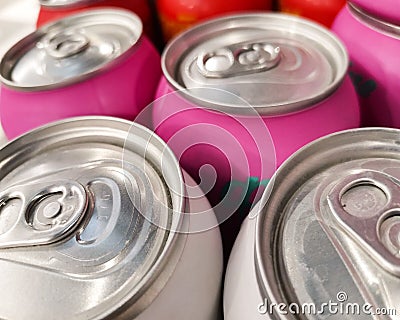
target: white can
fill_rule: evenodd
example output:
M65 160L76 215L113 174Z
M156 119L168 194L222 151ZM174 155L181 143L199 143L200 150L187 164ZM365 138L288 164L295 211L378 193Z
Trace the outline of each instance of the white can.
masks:
M138 319L142 320L165 319L185 320L189 317L198 320L218 320L222 271L222 247L220 233L214 213L200 189L188 175L182 172L173 153L159 137L142 126L124 120L99 117L87 117L58 122L35 130L7 144L0 152L0 287L8 289L1 292L0 319Z
M232 252L228 266L224 292L224 320L298 319L400 319L400 290L400 159L400 130L381 128L366 128L339 132L315 141L301 149L285 162L275 174L263 197L244 222Z

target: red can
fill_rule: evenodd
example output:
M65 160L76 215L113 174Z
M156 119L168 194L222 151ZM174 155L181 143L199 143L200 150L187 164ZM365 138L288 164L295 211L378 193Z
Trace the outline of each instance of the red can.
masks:
M150 7L147 0L39 0L40 4L40 9L37 24L37 28L49 22L60 19L67 16L89 8L110 7L116 7L129 10L137 14L142 21L144 27L144 31L146 35L153 39L155 38L154 23Z
M298 0L279 0L279 7L282 12L290 13L308 18L320 23L328 27L331 26L336 16L341 9L345 4L347 0L314 0L310 1Z
M159 18L165 42L172 38L172 37L196 23L200 21L223 13L243 11L264 10L272 10L272 0L246 0L248 1L236 0L227 1L219 0L189 0L185 1L177 0L155 0Z

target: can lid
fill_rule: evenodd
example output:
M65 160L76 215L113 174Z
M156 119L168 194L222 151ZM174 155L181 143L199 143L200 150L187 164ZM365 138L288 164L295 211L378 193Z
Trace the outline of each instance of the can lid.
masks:
M109 66L127 54L135 45L141 36L142 32L142 24L140 18L133 13L118 9L96 9L70 16L40 28L17 43L6 53L0 64L0 74L2 82L6 85L20 90L42 90L62 86L80 81Z
M382 33L384 33L390 36L398 38L400 37L400 24L394 24L390 22L382 20L377 16L371 15L363 9L349 2L348 8L352 15L357 19L363 23L376 30Z
M362 307L367 303L374 307L390 309L399 305L400 265L400 218L400 148L397 142L400 136L400 130L367 128L352 130L334 134L316 141L303 148L286 161L275 175L273 184L267 191L263 200L265 206L258 217L256 242L257 268L261 279L260 286L267 297L280 303L294 301L301 305L312 304L319 308L330 301L346 306L352 304ZM339 319L353 319L355 314L345 308ZM361 319L372 319L372 315L361 310ZM321 313L307 315L307 319L321 319Z
M93 3L100 2L103 0L39 0L40 5L44 7L55 8L67 8L71 7L87 5Z
M261 114L281 114L306 108L328 96L341 84L348 66L348 56L342 43L328 30L321 26L307 20L289 15L270 13L255 13L228 16L203 23L185 32L170 43L163 54L162 67L169 82L177 89L187 89L184 93L202 105L215 109L235 113L246 112L246 103L240 104L236 101L228 101L225 95L200 96L192 89L202 87L210 87L227 91L236 95L243 99Z
M0 276L0 285L9 289L1 295L0 319L95 319L114 318L122 314L132 319L151 303L166 283L174 269L183 249L185 236L176 231L185 231L187 220L184 215L185 203L183 178L176 158L164 142L153 133L138 124L111 118L92 117L72 119L43 127L14 140L3 148L0 155L0 265L2 272Z
M347 2L356 6L367 13L372 15L376 17L391 23L399 25L400 23L400 11L395 9L398 4L398 0L383 0L379 1L369 0L352 0Z

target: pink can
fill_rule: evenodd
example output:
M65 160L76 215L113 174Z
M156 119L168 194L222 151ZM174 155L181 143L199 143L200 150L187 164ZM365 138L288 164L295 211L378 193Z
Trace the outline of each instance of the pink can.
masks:
M110 115L132 120L146 105L152 101L161 75L160 57L157 51L142 32L142 23L138 16L131 12L119 9L99 9L73 15L38 29L14 45L5 55L0 65L1 84L0 109L1 122L8 138L12 138L43 124L64 118L87 115Z
M400 12L397 8L398 4L398 0L382 0L378 1L374 0L352 0L351 3L362 9L364 11L368 12L374 16L380 17L384 20L397 24L400 22Z
M221 226L225 248L228 252L243 218L268 182L278 166L295 151L307 143L319 137L342 129L358 127L360 120L357 96L347 73L348 57L343 44L327 29L310 21L289 15L269 13L249 14L227 16L198 25L179 36L168 45L162 56L162 67L164 73L157 92L158 99L153 106L153 123L155 131L166 141L180 159L181 165L197 179L213 205L220 222L224 221L234 213L230 222Z
M333 31L336 32L346 45L350 55L351 62L350 73L357 88L362 109L362 124L365 126L384 126L400 128L400 108L399 104L400 98L400 61L398 57L400 50L400 25L391 24L368 14L352 3L350 3L340 12L333 25Z

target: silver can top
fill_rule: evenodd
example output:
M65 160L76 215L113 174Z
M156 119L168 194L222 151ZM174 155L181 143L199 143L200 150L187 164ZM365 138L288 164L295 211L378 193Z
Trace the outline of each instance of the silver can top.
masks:
M39 0L40 5L44 7L55 8L61 8L63 9L72 7L89 5L93 3L97 3L102 1L104 0Z
M347 6L352 15L359 21L365 24L369 27L377 31L392 37L399 39L400 37L400 24L396 24L383 20L379 17L372 15L366 11L362 9L355 4L348 2Z
M248 103L261 114L280 114L299 110L310 106L330 95L341 83L346 73L348 65L348 57L344 46L329 30L307 20L288 15L271 13L248 14L227 16L201 24L187 31L173 40L163 52L162 65L164 73L171 85L177 90L186 89L184 93L204 106L233 113L244 113ZM198 96L194 88L209 87L227 91L238 96L247 103L238 103L238 98L231 102L226 95Z
M2 82L6 85L21 90L43 90L66 85L80 81L112 65L118 60L129 54L142 35L142 24L140 18L133 13L118 9L96 9L70 16L40 28L17 43L6 53L0 64L0 74Z
M0 151L0 269L0 286L8 289L1 294L0 319L76 319L133 318L149 305L162 289L174 269L183 249L186 236L178 231L185 231L186 226L183 178L176 158L162 140L142 126L118 119L94 117L72 119L37 129L9 143Z
M280 303L296 302L300 305L313 304L319 310L329 301L343 307L336 313L331 315L326 307L324 313L307 314L308 319L351 319L372 319L372 313L379 308L387 310L389 316L400 303L400 218L400 147L398 143L400 131L392 129L372 129L368 128L341 132L313 142L296 153L279 169L263 200L264 207L258 216L256 241L257 261L261 287L267 297ZM367 305L372 306L367 310L362 308ZM351 304L358 310L352 309Z

